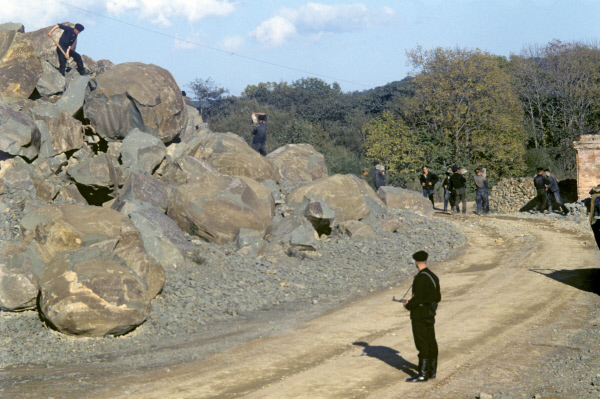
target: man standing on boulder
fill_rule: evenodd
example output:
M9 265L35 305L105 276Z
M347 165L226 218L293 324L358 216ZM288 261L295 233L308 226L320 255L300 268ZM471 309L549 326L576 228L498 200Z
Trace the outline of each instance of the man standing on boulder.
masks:
M252 142L252 148L258 152L263 156L266 156L266 149L267 127L267 117L265 113L253 113L253 116L256 116L258 120L258 124L254 127L252 133L253 137Z
M78 35L84 30L84 26L78 23L77 23L74 28L66 25L60 24L55 25L47 35L52 38L52 33L57 29L62 29L63 33L60 38L58 45L57 52L59 60L59 72L65 77L65 73L67 60L71 57L75 60L79 74L83 76L87 74L85 70L81 56L74 49Z
M415 345L419 353L418 374L406 380L408 382L424 382L430 379L435 379L437 370L438 348L434 328L437 306L441 299L441 291L438 277L430 270L427 267L428 254L424 251L419 251L412 255L416 266L419 271L414 278L412 289L412 298L404 303L404 307L410 311L410 315Z

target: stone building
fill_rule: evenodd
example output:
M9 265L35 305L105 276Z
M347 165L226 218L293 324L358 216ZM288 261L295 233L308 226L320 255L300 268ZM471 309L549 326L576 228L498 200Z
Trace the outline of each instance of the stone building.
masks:
M594 135L581 135L578 140L574 142L574 147L577 152L577 189L578 199L588 198L590 190L600 184L600 134Z

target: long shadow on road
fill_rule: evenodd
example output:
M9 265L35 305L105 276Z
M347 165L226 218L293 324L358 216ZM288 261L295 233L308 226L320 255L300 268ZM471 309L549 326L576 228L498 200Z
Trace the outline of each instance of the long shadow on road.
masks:
M530 271L541 274L545 276L578 289L600 295L600 269L596 268L590 268L588 269L567 270L545 269L530 269Z
M410 376L412 376L416 374L417 365L407 361L401 356L397 350L384 346L372 346L365 342L360 341L358 342L353 342L353 345L364 347L361 356L367 356L375 358L399 370L404 372Z

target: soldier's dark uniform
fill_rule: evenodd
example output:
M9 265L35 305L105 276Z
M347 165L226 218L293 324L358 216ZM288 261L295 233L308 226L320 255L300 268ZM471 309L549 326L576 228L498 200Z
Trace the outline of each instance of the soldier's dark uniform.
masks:
M547 192L546 187L549 182L544 175L539 173L543 169L538 168L538 174L534 178L534 185L537 193L536 200L536 204L535 208L537 211L542 212L545 210L547 202Z
M425 381L428 379L435 378L437 369L438 348L434 328L437 303L441 301L441 291L438 277L428 268L424 268L415 276L412 288L412 297L406 304L406 309L410 310L410 314L415 345L419 353L419 375L406 380L412 382Z

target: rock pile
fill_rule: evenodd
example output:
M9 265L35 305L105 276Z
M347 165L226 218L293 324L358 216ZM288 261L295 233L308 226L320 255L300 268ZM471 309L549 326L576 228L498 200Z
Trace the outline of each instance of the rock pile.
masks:
M391 188L374 192L365 181L351 175L328 175L323 156L308 144L286 145L263 158L236 134L212 132L205 127L197 110L186 101L171 74L158 66L135 63L119 64L84 58L92 76L81 76L70 70L65 79L58 72L51 39L47 37L50 27L26 34L20 25L1 25L0 30L0 54L11 54L0 60L0 71L11 62L24 72L0 74L0 195L0 311L39 310L47 324L61 332L78 336L98 337L124 334L142 324L152 313L151 301L164 289L165 277L186 282L192 281L193 267L201 268L206 251L214 251L214 247L227 246L232 257L219 262L245 262L244 271L262 282L262 262L254 264L253 259L279 253L269 268L285 270L287 257L315 259L313 267L328 271L320 278L338 277L326 283L341 291L344 287L343 276L359 273L345 268L359 258L358 269L366 264L360 255L339 252L344 261L321 267L318 262L335 236L354 241L349 247L363 252L362 240L372 241L374 250L365 252L375 258L387 252L377 249L380 239L402 243L387 250L405 253L426 241L432 249L448 255L445 245L461 241L450 227L438 232L427 221L434 212L429 201L406 190ZM209 275L209 281L190 286L189 302L197 315L207 306L220 308L224 304L205 297L230 289L221 285L220 275ZM257 296L280 302L285 298L279 289L269 296L236 282L235 291L245 291L242 310L257 307ZM291 270L298 282L278 279L279 287L302 292L306 281ZM398 237L415 236L424 233L418 242ZM191 292L202 285L207 291ZM399 209L412 215L399 216Z
M500 213L510 213L517 212L524 206L536 197L536 191L533 182L533 178L525 177L521 178L504 179L491 189L489 197L489 202L490 210Z

